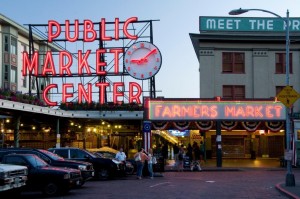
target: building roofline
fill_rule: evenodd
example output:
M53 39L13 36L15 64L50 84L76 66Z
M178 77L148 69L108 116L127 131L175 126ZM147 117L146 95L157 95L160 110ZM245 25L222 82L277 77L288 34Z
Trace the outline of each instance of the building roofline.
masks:
M28 37L29 33L29 29L28 29L24 26L20 24L9 18L1 13L0 14L0 24L4 24L10 25L17 29L20 34L25 36ZM48 43L42 42L44 44L50 47L52 50L57 51L63 50L62 48L52 43ZM33 39L36 40L40 41L45 39L43 38L38 35L33 33Z

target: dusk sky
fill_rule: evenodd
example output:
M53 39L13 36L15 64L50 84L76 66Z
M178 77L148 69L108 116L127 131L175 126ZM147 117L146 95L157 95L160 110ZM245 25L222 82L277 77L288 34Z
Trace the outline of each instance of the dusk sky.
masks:
M131 17L136 16L140 20L160 20L154 23L154 44L159 47L162 54L163 60L162 67L156 76L156 90L163 91L156 95L168 98L199 98L199 64L190 38L188 33L199 33L199 16L224 16L229 17L228 12L233 9L242 8L256 8L269 10L283 17L287 16L285 11L289 10L291 17L300 17L300 2L295 0L287 0L283 1L273 0L238 0L212 0L208 1L200 0L151 0L147 1L143 0L112 0L108 1L96 0L29 0L1 0L0 13L22 25L25 24L47 24L52 19L62 23L67 19L71 21L78 18L81 22L85 19L89 19L96 22L105 17L107 21L113 21L117 17L123 21ZM250 12L240 16L247 17L275 17L272 15L261 12Z

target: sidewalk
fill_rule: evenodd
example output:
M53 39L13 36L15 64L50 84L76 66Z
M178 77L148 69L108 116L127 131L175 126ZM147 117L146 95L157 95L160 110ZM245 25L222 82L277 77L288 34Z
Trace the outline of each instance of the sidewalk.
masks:
M286 168L281 167L278 159L270 159L258 158L254 160L250 159L222 159L222 167L217 167L216 163L216 159L210 159L202 163L201 166L202 172L211 171L239 171L247 169L253 169L282 170L286 170ZM292 168L292 172L295 178L295 186L286 186L284 182L279 182L275 186L278 191L285 195L289 198L296 199L300 199L300 168ZM175 162L174 160L167 160L165 167L165 172L172 171L176 171ZM185 171L190 171L190 168L185 168Z

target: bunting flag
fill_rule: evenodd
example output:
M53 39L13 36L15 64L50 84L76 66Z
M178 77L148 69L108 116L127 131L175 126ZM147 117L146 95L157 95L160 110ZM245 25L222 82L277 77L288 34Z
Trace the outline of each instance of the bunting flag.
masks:
M236 127L238 123L239 122L233 121L221 121L221 128L226 130L230 130L229 131Z
M183 121L181 122L173 122L174 127L178 129L179 130L185 130L189 127L190 123L190 122Z
M241 122L241 124L247 131L252 132L256 131L257 129L261 124L261 122L259 121L246 121L244 122L245 121Z
M214 124L214 122L212 121L196 121L195 124L199 130L204 131L206 131L212 129L212 128Z
M266 127L271 131L274 132L276 132L280 130L284 127L284 122L278 121L274 122L265 122Z
M156 130L165 130L167 128L168 124L168 122L152 122L153 128Z

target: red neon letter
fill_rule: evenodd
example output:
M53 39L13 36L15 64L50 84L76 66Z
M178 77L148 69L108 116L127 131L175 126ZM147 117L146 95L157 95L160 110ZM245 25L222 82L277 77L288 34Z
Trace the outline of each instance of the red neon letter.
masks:
M81 75L82 75L82 68L85 67L88 74L89 75L91 75L91 72L89 67L88 60L87 61L89 54L90 56L91 50L87 50L86 54L85 54L83 58L82 56L82 52L80 49L78 52L78 74Z
M49 73L55 76L56 74L54 63L52 55L52 52L51 51L47 51L46 56L44 62L44 64L42 74L44 76L48 73L49 75Z
M68 41L72 42L76 42L74 41L78 40L79 33L78 29L79 31L79 21L77 20L75 20L74 29L74 36L72 39L70 36L70 24L69 20L66 20L65 23L65 37L66 37Z
M139 19L136 17L132 17L128 19L127 19L124 24L123 31L125 35L128 39L136 40L138 37L137 35L133 35L129 34L128 29L129 22L130 23L137 21Z
M50 84L44 89L43 94L43 98L46 104L50 106L56 106L57 104L57 102L53 102L49 100L48 95L49 90L53 88L57 88L57 84Z
M115 40L119 40L119 18L115 18Z
M109 41L112 40L112 37L108 36L106 36L106 25L105 18L102 18L101 21L101 29L100 27L101 33L100 34L101 40L105 41Z
M138 83L134 82L129 82L129 103L132 103L134 99L139 105L141 103L140 98L140 97L142 93L142 89L140 85ZM137 89L135 90L134 91L134 86ZM134 92L136 92L135 96L134 93Z
M61 32L61 28L59 23L53 20L49 20L48 23L48 41L51 42L53 41L53 39L59 36ZM54 34L53 31L53 27L56 27L56 31Z
M65 51L60 51L59 54L59 63L60 67L59 68L59 72L60 76L63 76L64 75L64 71L70 76L72 76L72 74L70 70L70 68L72 64L73 60L72 61L72 57L70 53L64 50ZM66 64L64 60L65 56L67 59Z
M104 104L105 102L105 97L104 99L106 88L108 85L109 87L109 83L105 82L106 83L96 83L95 86L99 87L99 100L100 104Z
M95 30L94 29L94 25L92 21L88 20L84 20L84 42L93 42L96 38L97 35ZM88 37L89 32L90 33L93 35L90 37Z
M93 102L92 101L92 84L90 83L87 84L88 88L88 91L86 92L83 84L81 83L79 83L78 86L78 103L82 103L82 96L83 96L85 100L89 103Z
M73 83L66 83L68 84L63 84L62 93L62 102L65 103L67 102L67 98L73 97L73 92L69 93L67 93L67 89L69 88L73 88Z
M22 75L25 76L27 75L27 67L29 71L29 74L32 74L32 70L33 70L36 72L34 73L37 77L38 73L38 53L36 50L33 55L32 60L29 60L28 54L25 50L23 53L23 58L22 71Z
M102 62L101 59L101 55L102 53L106 53L106 50L104 49L100 49L96 50L96 74L99 75L106 75L107 71L106 72L104 68L107 64L106 62Z
M113 101L115 104L118 103L118 100L117 100L119 96L124 96L124 92L118 92L118 87L124 87L124 83L122 82L116 82L114 83L113 84ZM122 88L121 90L123 90Z
M117 74L119 73L119 54L122 53L123 53L123 49L110 49L110 52L113 53L114 53L114 65L115 63L114 68L114 73Z

